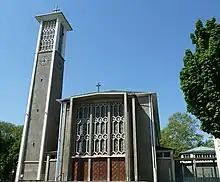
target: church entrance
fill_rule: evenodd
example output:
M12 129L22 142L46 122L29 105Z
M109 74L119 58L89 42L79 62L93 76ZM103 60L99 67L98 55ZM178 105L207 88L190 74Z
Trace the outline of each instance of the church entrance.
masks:
M88 179L88 159L84 159L80 158L82 159L74 159L73 162L73 178L72 176L73 181L87 181Z
M90 177L91 181L107 181L107 175L108 171L107 162L107 158L92 158L91 161L91 175ZM114 157L109 160L111 161L110 166L109 173L110 171L110 180L113 181L124 181L126 180L125 163L125 158L121 157ZM88 159L87 159L77 158L79 159L74 159L73 164L73 178L71 178L75 181L87 181L88 179Z
M126 177L125 164L125 158L121 158L117 157L118 158L112 158L111 161L111 172L110 170L111 177L111 181L126 181Z
M107 159L105 158L95 158L91 159L91 167L90 169L91 173L90 177L91 181L107 181ZM73 166L73 180L76 181L88 181L88 158L86 159L74 159Z
M107 162L106 158L94 158L96 159L92 159L91 172L91 177L92 181L106 181L107 179Z

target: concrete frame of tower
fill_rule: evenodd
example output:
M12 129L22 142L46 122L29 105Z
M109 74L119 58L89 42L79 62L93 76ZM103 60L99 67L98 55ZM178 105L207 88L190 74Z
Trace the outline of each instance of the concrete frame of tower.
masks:
M65 45L66 39L66 32L73 30L61 11L54 11L54 12L37 16L36 18L40 24L33 69L29 94L22 137L18 163L16 174L15 182L19 181L21 177L21 174L26 175L25 171L21 170L28 170L28 165L34 168L33 175L37 174L36 179L41 181L42 177L42 171L45 154L45 145L48 144L49 145L49 139L54 137L49 135L49 127L52 126L58 127L59 123L59 117L53 119L53 112L55 111L60 116L60 104L56 102L57 97L61 99L62 93L63 72L64 66ZM51 33L52 39L42 35L47 33L43 30L47 25L46 24L48 21L49 25L51 21L54 21L53 29L48 29ZM33 147L35 146L34 160L32 161L30 160L32 155L29 151L29 146L34 140ZM61 25L64 30L63 31L62 40L60 37ZM57 84L55 81L56 79L61 79ZM54 146L47 146L46 148L50 147L54 149ZM41 47L44 43L46 47ZM54 107L50 107L52 102ZM39 131L34 131L33 127ZM42 93L39 91L42 87ZM43 41L48 41L46 44ZM38 152L37 147L39 147L39 151ZM43 118L39 117L40 114ZM45 68L41 68L42 65ZM41 88L38 90L35 88ZM43 90L44 87L47 90ZM39 99L42 97L45 99ZM50 42L50 46L48 42Z

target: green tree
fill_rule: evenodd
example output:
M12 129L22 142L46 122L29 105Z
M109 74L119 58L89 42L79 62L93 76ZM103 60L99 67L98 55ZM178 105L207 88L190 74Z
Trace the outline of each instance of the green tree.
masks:
M160 144L164 147L170 148L175 150L175 157L178 157L179 153L198 146L199 142L200 144L204 136L202 134L198 134L199 126L199 125L198 121L186 113L182 113L178 112L174 114L173 114L169 119L168 125L161 131L161 139Z
M208 137L202 144L202 146L207 147L214 148L214 141L212 136Z
M220 138L220 24L217 23L215 18L211 19L213 20L208 20L204 26L201 20L197 21L194 33L191 33L190 37L192 42L195 46L195 51L193 52L188 49L185 51L185 55L183 59L184 65L180 73L180 80L181 88L184 94L185 100L187 104L187 111L192 114L196 116L201 122L201 129L205 132L211 134L216 137Z
M22 132L22 126L17 126L10 123L4 122L0 122L0 181L12 181L14 180L17 164L19 153L20 143Z

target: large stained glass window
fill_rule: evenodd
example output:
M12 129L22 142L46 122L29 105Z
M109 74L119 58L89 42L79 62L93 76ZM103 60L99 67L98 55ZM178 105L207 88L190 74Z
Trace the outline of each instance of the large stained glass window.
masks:
M122 103L109 103L105 102L107 103L88 104L76 105L76 138L75 143L76 141L75 155L89 156L90 155L94 156L99 155L120 155L125 154L125 149L124 145L125 141L124 120L124 107ZM91 140L91 146L90 144L90 138Z

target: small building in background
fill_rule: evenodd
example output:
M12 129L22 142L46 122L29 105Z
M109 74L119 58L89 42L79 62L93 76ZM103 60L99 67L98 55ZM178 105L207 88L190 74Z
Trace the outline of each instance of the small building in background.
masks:
M175 165L174 154L174 150L160 146L159 145L156 149L157 163L157 168L158 182L175 182Z
M193 181L200 182L215 182L219 181L219 176L217 166L217 162L216 158L215 149L214 148L204 147L198 147L191 149L181 153L180 158L176 164L176 182L195 182Z

